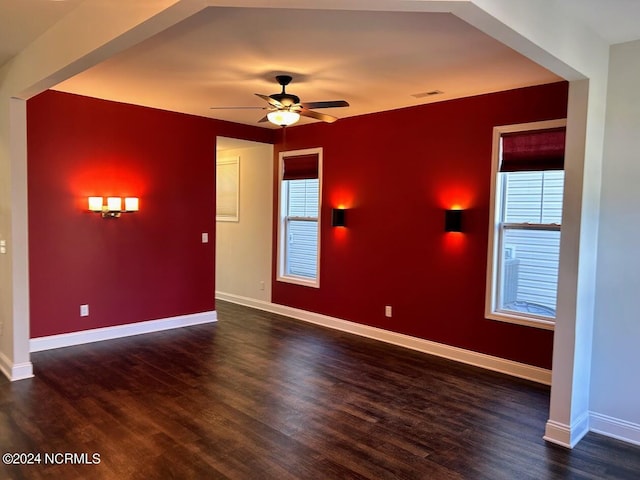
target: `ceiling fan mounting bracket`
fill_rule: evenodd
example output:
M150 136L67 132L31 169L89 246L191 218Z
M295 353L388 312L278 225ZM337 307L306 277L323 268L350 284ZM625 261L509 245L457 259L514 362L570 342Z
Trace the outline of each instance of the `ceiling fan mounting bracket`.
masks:
M270 95L270 97L280 103L287 109L295 105L300 103L300 99L297 95L289 94L285 91L286 86L292 81L292 77L288 75L279 75L275 77L277 81L282 87L282 91L279 93Z
M292 77L289 75L279 75L275 77L277 81L283 88L289 84L292 80Z

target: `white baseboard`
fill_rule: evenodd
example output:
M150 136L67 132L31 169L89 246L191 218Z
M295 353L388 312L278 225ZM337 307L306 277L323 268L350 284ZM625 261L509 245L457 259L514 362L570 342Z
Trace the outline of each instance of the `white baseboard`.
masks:
M396 345L467 364L525 379L547 385L551 385L551 371L546 369L496 357L415 337L357 323L294 308L263 301L217 291L216 298L270 312L275 313L346 332Z
M13 363L4 353L0 352L0 371L11 381L15 381L33 377L33 367L31 362Z
M623 441L631 444L640 445L640 425L595 412L590 412L590 430L597 433Z
M547 421L545 431L544 440L570 449L574 447L589 431L589 413L587 412L575 421L573 425L567 425L556 421L550 420Z
M217 321L217 311L212 311L134 323L93 329L30 339L30 352L34 352L113 339L183 327L213 322Z

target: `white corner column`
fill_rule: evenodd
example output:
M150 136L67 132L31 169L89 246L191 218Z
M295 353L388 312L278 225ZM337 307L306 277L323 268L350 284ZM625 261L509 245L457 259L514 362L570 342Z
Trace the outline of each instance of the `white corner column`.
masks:
M28 232L26 177L27 173L26 154L26 102L13 98L6 94L6 90L0 89L0 110L3 114L0 118L0 239L2 243L0 251L0 371L11 380L18 380L34 376L28 348L29 328L28 263L27 230Z
M545 440L572 449L589 430L589 412L593 330L595 310L595 292L602 161L606 99L606 79L590 79L570 82L565 163L565 193L559 274L557 318L554 339L554 350L550 412L550 416L545 429Z
M26 100L11 98L9 126L11 163L11 236L11 246L10 250L13 278L12 286L13 294L13 323L12 327L13 355L10 376L11 381L32 377L33 372L28 345L29 341L29 280L28 257L28 223L27 184L27 142L26 127L27 123Z

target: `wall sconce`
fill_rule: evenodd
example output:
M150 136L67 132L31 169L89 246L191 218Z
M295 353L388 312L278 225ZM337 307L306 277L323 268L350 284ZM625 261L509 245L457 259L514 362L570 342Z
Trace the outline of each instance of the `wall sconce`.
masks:
M88 197L88 203L89 211L101 213L102 218L116 218L120 217L121 213L125 213L134 212L139 210L139 199L136 197L124 197L124 209L122 209L122 203L123 199L120 197L107 197L107 201L106 206L103 202L103 197Z
M346 210L341 208L333 208L332 211L332 226L335 227L345 227L345 222Z
M462 232L462 210L446 210L445 213L445 227L444 225L445 232Z

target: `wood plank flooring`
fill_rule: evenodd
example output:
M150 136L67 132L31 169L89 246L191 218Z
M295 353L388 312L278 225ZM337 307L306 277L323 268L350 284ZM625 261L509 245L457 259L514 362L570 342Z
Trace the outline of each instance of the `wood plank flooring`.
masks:
M549 388L366 339L220 301L217 323L32 354L36 378L12 383L0 379L0 453L15 452L41 453L40 465L0 465L0 479L376 479L640 479L640 448L590 433L572 452L546 443L542 439L548 414ZM68 461L60 453L78 454Z

